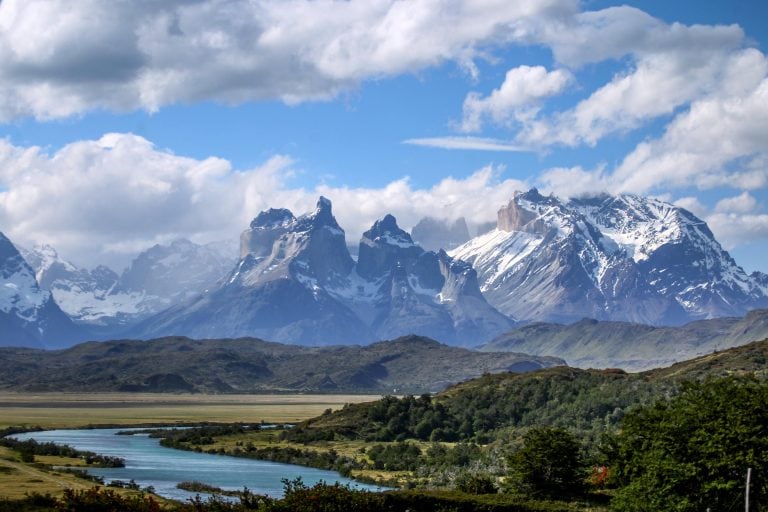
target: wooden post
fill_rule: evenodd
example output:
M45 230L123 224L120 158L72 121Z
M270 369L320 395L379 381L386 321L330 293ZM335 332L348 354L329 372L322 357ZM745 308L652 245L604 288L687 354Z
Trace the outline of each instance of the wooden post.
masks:
M749 493L751 477L751 469L753 468L748 468L746 481L745 498L745 512L749 512Z

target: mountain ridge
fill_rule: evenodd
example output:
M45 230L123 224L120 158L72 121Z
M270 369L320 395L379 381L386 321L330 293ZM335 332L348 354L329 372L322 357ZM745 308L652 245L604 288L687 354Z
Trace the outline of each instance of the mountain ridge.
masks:
M728 317L694 321L682 326L653 326L624 322L583 319L568 325L540 322L519 326L487 343L480 346L478 350L495 352L508 350L539 355L556 355L565 359L569 365L584 368L620 368L630 371L640 371L670 365L679 361L739 346L768 337L768 310L753 310L743 317Z
M197 392L220 393L312 391L317 392L344 392L417 393L435 391L453 383L488 372L509 371L527 371L563 363L562 359L507 353L482 353L445 345L425 337L407 336L364 346L356 345L321 347L307 347L269 342L253 338L198 340L182 337L170 337L147 341L127 340L83 343L64 350L52 351L0 347L0 389L20 391L115 391L138 392Z
M0 231L0 330L3 334L3 340L22 346L57 348L86 337L87 333L74 324L64 312L57 305L50 292L40 289L33 270L10 240Z
M129 335L142 338L181 334L195 337L252 336L303 344L362 343L409 334L430 336L452 345L472 345L491 338L511 326L510 320L487 304L479 289L474 271L470 266L455 261L443 251L436 253L425 250L413 242L411 236L399 227L394 216L386 215L361 236L357 261L353 260L346 246L344 230L337 223L329 200L321 196L314 211L299 217L284 209L271 209L260 213L241 236L241 258L234 270L214 289L139 324Z

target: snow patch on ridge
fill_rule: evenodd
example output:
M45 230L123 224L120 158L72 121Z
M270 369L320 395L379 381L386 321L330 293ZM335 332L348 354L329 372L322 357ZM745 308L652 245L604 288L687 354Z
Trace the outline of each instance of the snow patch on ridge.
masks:
M484 277L481 287L481 291L485 292L490 286L504 275L515 270L516 266L540 246L544 237L520 231L507 232L495 229L474 239L447 253L453 258L465 261L477 269L483 269Z

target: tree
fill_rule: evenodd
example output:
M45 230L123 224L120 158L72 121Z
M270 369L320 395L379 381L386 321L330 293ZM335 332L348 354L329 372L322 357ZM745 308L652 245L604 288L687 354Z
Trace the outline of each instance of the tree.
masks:
M620 434L609 451L614 478L621 487L612 503L613 509L625 511L656 510L661 511L728 510L743 501L746 469L752 467L751 501L754 510L762 510L768 506L768 385L753 378L730 377L694 383L685 383L680 394L671 400L662 400L628 414L622 421Z
M584 491L585 466L582 458L580 445L571 433L561 428L534 427L523 436L523 446L509 457L508 461L510 469L510 481L516 491L533 495L551 497L573 496Z

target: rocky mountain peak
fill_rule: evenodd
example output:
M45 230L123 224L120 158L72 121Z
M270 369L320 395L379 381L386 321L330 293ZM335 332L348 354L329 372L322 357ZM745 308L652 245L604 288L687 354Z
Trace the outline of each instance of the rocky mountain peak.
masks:
M542 217L542 212L536 207L540 205L555 206L551 198L546 198L539 193L537 189L534 188L527 192L516 192L507 205L498 210L497 217L497 228L502 231L508 232L519 231L535 234L543 234L547 228L546 223Z
M0 232L0 334L0 345L27 346L59 347L75 338L84 335L59 308L53 299L51 293L39 287L34 271L16 247L4 234Z
M16 272L25 266L25 262L18 250L10 240L0 231L0 271L3 278L8 278L11 274ZM27 264L25 268L29 268Z
M363 234L359 245L357 269L358 274L365 278L374 278L379 277L390 271L397 266L410 267L414 261L424 250L414 243L410 235L399 227L394 216L389 214L381 219L376 221L370 229Z
M447 343L470 345L489 339L510 327L510 320L490 306L479 292L475 274L468 265L453 261L447 254L424 251L398 223L394 216L388 214L375 222L361 238L357 263L349 256L344 233L333 216L331 201L321 197L315 211L288 222L271 222L275 219L291 219L291 212L274 210L257 218L243 234L243 257L226 280L188 305L161 313L140 327L139 336L179 333L194 336L232 336L255 335L274 340L316 344L364 342L414 333L433 336Z
M4 261L11 257L19 251L16 248L8 238L0 231L0 261Z
M271 209L260 213L241 235L240 263L230 278L252 288L277 279L294 278L313 289L319 283L328 284L348 276L354 264L345 243L345 234L333 215L331 201L321 196L314 211L296 218L288 209Z
M381 219L376 221L370 229L363 234L363 239L379 244L391 245L395 245L399 247L406 248L415 245L410 234L398 226L396 219L393 215L388 214Z
M261 212L250 222L250 228L242 232L240 239L240 258L242 259L251 254L255 258L263 258L269 256L276 241L295 226L297 219L290 210L282 208L278 209L271 208Z
M304 215L298 218L292 230L298 232L325 228L332 230L338 230L343 238L344 232L338 224L332 212L332 204L330 200L322 196L320 196L316 204L315 210L310 214Z
M701 318L742 315L751 307L761 307L768 302L768 295L756 279L749 277L717 242L705 222L683 209L659 200L632 195L581 197L564 202L553 196L546 197L534 190L516 193L508 205L499 211L498 229L474 239L450 254L455 257L471 262L478 273L481 288L489 302L503 312L518 319L569 322L584 317L666 325Z
M253 220L250 225L250 229L273 229L283 227L287 228L295 222L296 218L290 210L283 208L271 208L267 210L260 212Z

